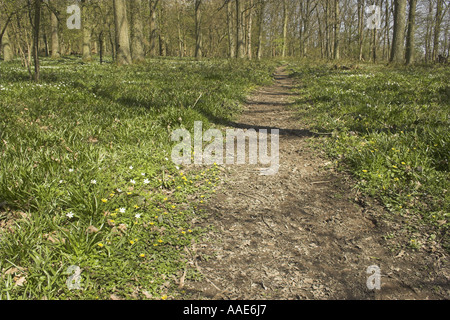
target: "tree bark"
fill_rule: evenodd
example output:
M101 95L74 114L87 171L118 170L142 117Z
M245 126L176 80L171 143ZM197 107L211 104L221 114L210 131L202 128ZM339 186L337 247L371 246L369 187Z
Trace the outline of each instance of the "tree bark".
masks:
M287 0L283 0L282 4L283 10L283 38L282 51L282 55L283 59L286 55L287 41L288 18L287 5Z
M51 46L51 50L52 52L51 57L55 59L59 58L61 54L60 53L59 33L58 28L58 19L55 13L51 10L50 14L51 16L51 42L52 42Z
M158 37L158 32L156 24L157 10L157 8L159 0L150 0L150 55L152 56L156 56L158 51L157 52L158 45L157 47Z
M232 1L230 0L227 3L227 17L228 37L229 53L229 57L232 58L236 57L236 54L235 47L236 49L233 28L233 18Z
M83 36L82 55L82 59L85 61L89 61L92 59L91 54L91 32L89 23L88 12L88 7L86 1L84 1L86 0L82 1L82 28Z
M244 46L243 25L243 14L241 6L241 0L235 0L236 6L236 32L237 36L236 37L237 45L236 52L237 58L243 58L245 57Z
M117 63L120 65L127 65L132 63L130 48L129 31L129 27L127 15L126 4L126 0L114 0L114 13L115 21L117 56Z
M41 9L41 0L35 0L34 3L34 12L33 35L33 49L34 71L34 79L36 82L40 80L40 72L39 49L39 39L40 31Z
M433 49L432 58L435 62L437 60L439 53L439 46L441 29L442 19L443 1L441 0L437 0L436 7L435 22L433 40Z
M13 52L11 47L11 43L9 38L8 31L6 28L5 30L2 41L3 53L3 57L5 62L8 62L13 60Z
M258 46L257 57L259 61L262 57L263 51L262 44L263 46L263 24L264 14L265 4L266 4L265 0L262 0L260 3L258 18Z
M132 14L133 24L133 34L131 52L133 61L137 62L141 62L145 60L144 53L144 38L142 16L142 0L132 0L130 2Z
M195 0L195 21L196 41L195 54L195 58L200 59L203 55L203 40L201 20L202 20L202 12L201 10L202 0Z
M395 0L394 23L394 30L392 48L391 58L391 62L398 63L402 63L404 60L404 44L405 40L406 10L406 0Z
M340 59L340 23L341 25L340 15L339 0L335 0L334 3L335 24L334 27L334 59L336 60Z
M248 19L247 30L247 55L249 60L251 60L253 56L252 49L252 31L253 21L252 17L253 13L253 7L254 3L253 0L250 0L249 5L248 15L249 15Z
M417 0L409 0L409 4L410 6L409 10L408 23L407 40L406 47L406 64L409 65L413 63L414 62L415 30L415 20L416 12Z

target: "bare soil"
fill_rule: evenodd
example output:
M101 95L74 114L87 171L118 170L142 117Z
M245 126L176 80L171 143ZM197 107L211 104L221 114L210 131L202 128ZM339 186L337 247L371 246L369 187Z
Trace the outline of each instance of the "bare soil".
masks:
M303 128L293 109L289 107L295 97L291 90L296 85L283 68L278 68L274 76L275 81L273 85L259 89L250 96L244 111L238 122L230 124L230 128L280 128L280 170L276 176L261 176L258 166L246 165L235 165L224 168L223 181L216 194L203 208L209 216L200 225L214 228L199 242L195 243L189 251L190 263L204 275L201 281L186 281L184 291L188 299L264 300L329 299L448 299L450 295L450 272L446 252L438 247L428 250L399 249L395 244L398 238L391 240L385 235L394 234L400 237L405 226L400 218L390 216L374 199L363 198L352 189L354 182L350 176L335 171L329 159L318 149L311 147L310 139L321 139L314 134ZM366 283L369 276L366 269L374 264L381 269L381 290L369 290Z

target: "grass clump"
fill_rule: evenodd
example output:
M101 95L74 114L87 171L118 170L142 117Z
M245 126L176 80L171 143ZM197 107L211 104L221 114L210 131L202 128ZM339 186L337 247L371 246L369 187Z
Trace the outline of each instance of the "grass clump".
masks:
M344 168L351 171L358 180L357 187L364 192L381 200L387 209L393 213L402 215L407 221L413 248L420 248L415 238L424 236L421 227L426 226L426 238L441 242L449 251L450 247L449 230L450 223L449 170L450 140L449 130L450 90L448 82L450 71L447 67L439 67L391 68L379 65L368 65L352 70L338 70L328 65L307 66L296 63L291 64L292 76L301 80L300 98L297 102L298 111L303 120L312 130L333 135L325 141L324 146L328 153Z
M44 59L42 63L42 82L33 84L27 80L27 71L17 62L2 64L0 87L0 299L109 299L113 295L126 299L174 297L178 294L175 284L198 275L187 267L188 258L183 250L203 232L194 225L202 217L201 205L213 191L218 178L218 166L190 168L176 167L170 159L173 143L170 138L172 130L179 128L193 129L194 121L202 121L205 128L230 120L239 110L239 104L249 90L270 81L271 64L254 62L237 63L221 60L198 61L175 59L154 59L138 66L119 68L111 64L82 63L80 59L70 58L56 61ZM74 278L72 266L77 266L81 272L79 279L81 290L70 290L67 281Z

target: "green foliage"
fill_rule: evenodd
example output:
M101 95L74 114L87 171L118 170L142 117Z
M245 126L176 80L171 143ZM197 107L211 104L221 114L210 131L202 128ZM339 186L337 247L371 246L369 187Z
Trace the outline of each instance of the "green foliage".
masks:
M450 224L449 169L450 141L449 129L450 91L448 80L450 76L450 68L388 68L381 66L365 66L361 69L353 70L336 70L326 65L318 66L308 66L291 63L293 76L300 79L302 86L298 91L301 96L297 103L299 112L302 118L315 131L333 133L332 138L326 139L324 147L341 165L351 171L358 179L358 187L369 195L379 198L391 212L418 219L411 220L431 227L446 247L450 249L450 242L448 232Z
M176 128L193 128L194 121L204 121L204 128L231 119L239 110L239 102L252 87L269 82L272 67L269 63L246 62L171 60L150 60L146 63L121 69L113 65L84 64L79 59L66 58L57 60L42 60L42 80L39 84L27 82L27 72L16 63L2 65L2 77L0 81L0 202L6 210L0 212L0 299L82 299L109 298L112 293L127 298L163 297L174 293L172 284L182 276L188 258L183 250L203 232L194 225L201 217L200 205L212 192L218 178L218 168L178 168L170 161L172 145L169 134ZM82 290L69 290L66 284L69 275L65 273L71 264L81 267ZM190 269L187 278L197 275Z

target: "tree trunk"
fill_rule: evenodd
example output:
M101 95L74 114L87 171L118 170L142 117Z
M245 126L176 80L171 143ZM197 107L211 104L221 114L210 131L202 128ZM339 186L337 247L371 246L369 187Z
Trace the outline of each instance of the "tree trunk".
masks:
M389 0L386 0L385 15L386 13L385 30L385 36L387 44L386 53L386 58L389 62L390 58L391 49L390 34L390 15Z
M87 1L82 1L82 28L83 36L82 55L82 59L85 61L89 61L92 59L91 54L91 32L89 23L88 12L88 8L86 2Z
M39 49L39 37L40 31L41 9L41 0L35 0L34 3L34 20L33 27L34 25L33 34L33 49L34 71L34 79L36 82L40 80L40 72Z
M404 44L405 40L406 8L406 0L395 0L394 25L394 30L392 48L391 58L391 62L398 63L402 63L404 59Z
M157 51L158 45L157 47L158 37L158 32L156 24L157 11L158 1L160 0L150 0L150 50L150 54L151 56L155 56L157 55Z
M247 35L248 33L247 39L248 43L247 44L247 55L250 60L252 59L252 27L253 21L252 17L253 13L253 0L250 0L248 14L249 15L247 27Z
M358 0L358 28L359 48L359 61L363 60L363 52L364 34L364 11L365 5L364 0Z
M229 55L230 59L236 57L234 36L233 27L233 18L232 1L230 0L227 4L227 17L228 35Z
M408 23L407 40L406 47L406 64L409 65L413 63L414 62L415 30L415 20L416 12L417 0L409 0L409 4L410 6L409 10Z
M127 65L132 63L131 55L130 51L129 28L126 6L126 0L114 0L114 11L115 23L117 55L117 63L120 65Z
M5 30L2 41L3 53L3 57L5 62L8 62L13 60L13 54L7 28Z
M288 21L288 18L287 5L286 1L288 0L283 0L282 7L283 5L283 35L282 54L283 59L286 55L287 41Z
M60 45L59 40L58 23L58 19L56 15L52 10L51 13L51 43L52 41L51 48L52 53L51 56L52 58L56 59L60 57Z
M435 62L437 60L439 53L439 45L441 29L442 17L443 1L441 0L437 0L436 6L435 23L434 30L433 45L433 49L432 58Z
M202 14L201 10L202 0L195 0L195 21L196 41L195 54L195 58L200 59L203 55L203 41L202 36L203 38L201 24Z
M143 32L142 11L142 0L134 0L130 1L133 23L133 34L131 52L133 61L137 62L141 62L145 60L144 53L144 36Z
M241 7L241 0L235 0L236 6L236 22L237 46L236 53L238 58L243 58L245 57L244 46L243 25L243 13Z
M341 25L340 15L339 0L335 0L334 3L335 24L334 29L334 59L336 60L340 59L340 23Z
M258 45L257 58L260 60L262 57L263 50L262 46L263 42L263 23L264 15L265 3L266 5L265 0L262 0L260 3L258 18Z

